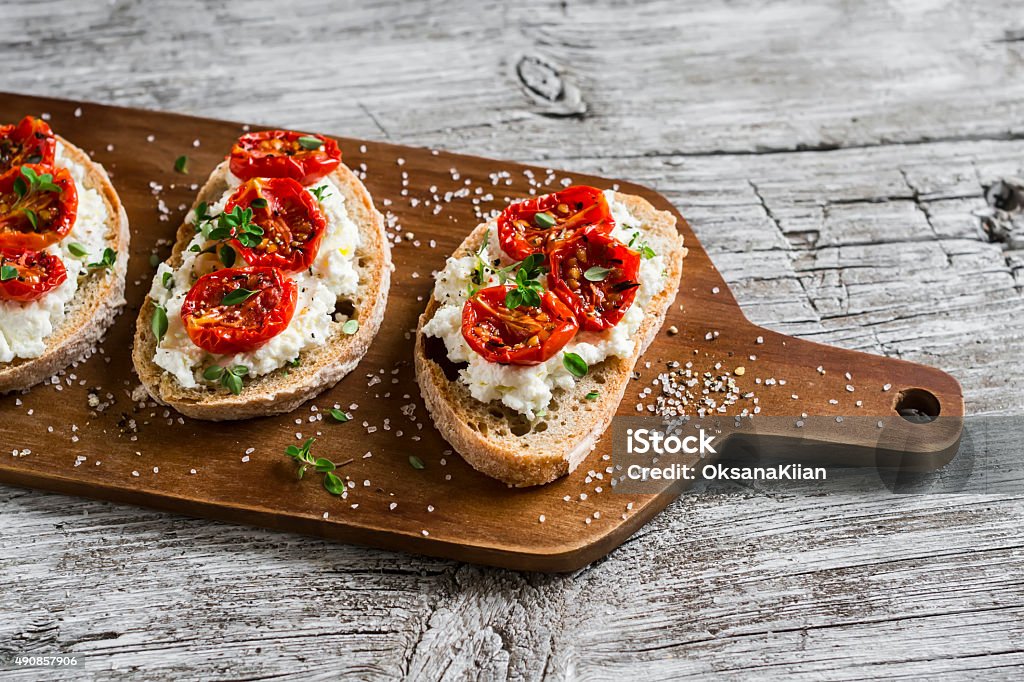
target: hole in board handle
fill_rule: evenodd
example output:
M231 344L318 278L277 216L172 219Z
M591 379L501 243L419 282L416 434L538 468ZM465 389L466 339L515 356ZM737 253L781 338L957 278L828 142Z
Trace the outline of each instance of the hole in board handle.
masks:
M941 409L940 403L936 396L927 390L918 388L913 388L900 391L894 408L900 416L911 423L924 424L932 422L939 416Z

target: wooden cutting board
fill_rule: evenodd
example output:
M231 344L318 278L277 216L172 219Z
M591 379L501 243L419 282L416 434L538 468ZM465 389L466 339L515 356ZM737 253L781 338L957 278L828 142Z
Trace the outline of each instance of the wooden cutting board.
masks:
M347 165L366 170L365 182L382 212L393 215L391 233L404 235L392 251L396 268L383 328L360 366L335 388L289 415L237 423L204 423L131 399L139 383L132 372L129 349L137 310L197 188L243 130L242 124L170 114L2 93L0 122L14 122L25 114L48 115L54 130L88 151L108 169L127 210L133 231L126 308L95 355L55 380L24 393L0 396L0 482L167 509L178 512L399 550L526 570L572 571L610 552L666 506L678 491L632 496L612 492L607 479L587 475L604 470L611 445L607 436L574 474L541 488L511 489L472 470L433 429L414 382L411 333L432 289L431 274L479 221L474 211L498 208L528 192L527 172L543 181L547 170L503 161L338 137ZM663 331L640 362L638 379L627 392L619 414L636 415L637 394L671 361L692 362L695 370L719 373L745 366L735 380L741 391L756 391L762 415L867 415L892 418L898 405L939 410L945 418L963 415L961 388L954 378L938 370L897 360L818 345L757 327L747 320L685 220L660 194L626 182L559 171L548 187L558 189L563 179L635 193L676 214L688 249L681 290ZM315 453L348 464L339 471L358 483L346 501L329 495L312 475L298 482L284 448L316 435ZM940 463L955 450L960 428L904 423L915 461L925 467ZM841 437L855 452L877 455L877 435L852 432ZM310 420L336 403L353 412L348 424ZM190 157L188 176L173 171L176 157ZM471 196L444 198L468 185ZM423 460L423 470L410 465L411 454ZM783 377L786 385L764 383L763 379ZM411 231L418 246L403 237Z

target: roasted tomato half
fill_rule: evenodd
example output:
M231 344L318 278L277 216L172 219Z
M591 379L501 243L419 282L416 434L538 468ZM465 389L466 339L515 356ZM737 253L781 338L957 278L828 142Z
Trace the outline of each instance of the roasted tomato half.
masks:
M36 164L53 165L55 156L56 139L49 125L43 120L30 116L25 116L18 125L0 126L0 175L26 164Z
M579 326L570 309L549 291L542 293L540 307L521 306L511 311L505 304L506 294L514 287L507 285L482 289L465 303L462 316L462 334L472 349L489 361L502 364L533 365L546 361L564 347L577 333Z
M260 347L285 329L293 316L296 308L297 288L293 281L285 277L279 269L268 267L247 267L222 269L200 277L184 299L181 310L182 321L191 340L198 346L212 353L226 355L251 351Z
M327 221L314 198L296 181L289 178L251 179L241 185L229 199L224 211L230 213L236 206L252 209L252 222L263 229L262 241L249 247L236 238L230 244L251 265L278 267L287 272L298 272L311 266L317 254L327 226Z
M22 249L0 248L0 299L4 300L25 302L37 300L66 281L68 277L63 262L56 256L49 253Z
M71 230L77 215L78 197L74 182L68 171L46 165L22 165L18 169L0 177L0 247L15 247L39 251L60 240Z
M319 135L307 135L293 131L269 130L244 134L237 140L230 153L230 170L236 176L244 180L260 177L267 178L290 178L304 185L313 184L337 168L341 161L341 152L335 140Z
M598 189L588 186L572 186L562 191L514 204L506 208L498 219L498 233L500 245L503 251L515 260L521 260L535 253L544 253L554 243L574 236L579 230L592 226L607 233L613 229L614 223L604 194Z
M573 310L583 330L600 331L614 327L633 303L639 283L640 255L621 242L600 231L585 230L572 239L559 244L549 253L550 265L548 287Z

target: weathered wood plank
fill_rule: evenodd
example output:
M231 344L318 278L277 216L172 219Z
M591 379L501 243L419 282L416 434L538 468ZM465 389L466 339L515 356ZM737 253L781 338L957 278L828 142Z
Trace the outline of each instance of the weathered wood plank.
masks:
M971 412L1019 414L1024 404L1024 257L986 240L972 211L984 204L982 189L1000 177L1024 174L1021 17L1014 2L847 3L828 8L757 2L667 3L515 3L298 2L286 17L275 2L154 4L58 1L4 4L0 32L0 88L330 130L621 176L657 187L687 215L752 319L790 334L939 365L961 379ZM0 650L74 651L87 659L85 672L97 677L303 678L313 677L487 679L742 676L811 678L908 677L978 673L1010 678L1024 665L1023 496L704 496L683 498L608 559L570 577L527 576L369 550L3 487L0 503Z
M1006 37L1024 28L1014 1L879 4L866 2L827 6L722 1L684 5L667 1L582 4L532 0L508 5L498 2L341 3L313 0L293 3L286 18L274 0L224 4L194 1L161 10L141 1L26 3L9 7L0 35L8 57L4 87L51 95L54 83L68 96L243 119L334 129L355 136L383 136L406 143L440 145L518 159L598 154L609 159L672 151L699 153L868 145L936 139L1005 139L1024 135L1024 83L1016 77L1024 43ZM579 90L581 105L567 104L566 90Z

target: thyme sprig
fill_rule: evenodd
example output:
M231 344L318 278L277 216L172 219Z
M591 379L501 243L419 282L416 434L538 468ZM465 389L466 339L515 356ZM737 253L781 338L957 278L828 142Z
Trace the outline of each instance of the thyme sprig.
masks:
M541 303L541 297L544 292L544 286L538 279L547 271L542 265L544 258L543 254L532 254L518 264L514 280L515 286L506 293L505 305L509 310L513 310L521 306L540 307ZM499 275L499 279L503 279L503 275Z
M548 271L544 264L545 257L541 254L533 254L521 261L512 263L504 267L496 266L499 261L489 262L482 256L490 239L485 238L480 246L473 254L475 258L466 295L471 298L485 285L492 275L497 277L499 284L503 285L511 281L516 286L506 294L506 307L514 309L524 305L535 307L540 306L540 298L544 291L540 278Z
M224 367L217 365L211 365L204 370L203 375L204 379L211 381L218 381L234 395L240 395L243 388L243 377L249 373L248 367L241 365L236 365L232 367Z
M237 205L229 212L223 212L215 216L208 213L209 207L204 201L195 208L195 230L213 243L205 248L200 248L198 244L192 246L190 250L197 253L216 253L229 268L234 262L235 251L220 247L223 243L233 238L238 240L242 245L251 248L258 246L263 241L264 229L254 222L252 208L243 208Z
M19 211L28 219L34 230L39 231L39 217L35 210L28 207L32 203L27 200L34 194L53 192L59 194L63 192L63 188L53 182L53 175L49 173L38 174L33 168L23 165L20 169L20 175L13 181L13 189L18 198L10 208L11 214Z
M628 247L640 253L643 259L648 260L654 258L657 254L649 245L646 240L640 239L640 233L638 229L633 235L628 243Z
M334 473L338 468L351 462L351 459L339 465L328 459L314 456L311 451L312 446L315 442L316 438L309 438L300 446L291 445L286 448L285 454L294 460L297 465L297 478L301 480L308 469L312 468L315 472L324 474L322 483L325 489L333 495L342 495L346 490L347 486L344 480Z

